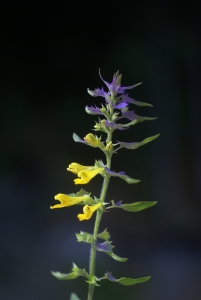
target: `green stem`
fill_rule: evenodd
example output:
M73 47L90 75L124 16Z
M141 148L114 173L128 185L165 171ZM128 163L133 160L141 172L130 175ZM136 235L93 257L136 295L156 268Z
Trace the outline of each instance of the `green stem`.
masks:
M101 219L103 212L99 209L98 209L96 214L96 218L94 228L93 237L94 241L91 245L91 249L89 267L89 275L95 276L95 268L96 250L96 244L99 227ZM104 179L101 193L100 198L101 202L104 202L106 195L110 177L107 175ZM87 300L92 300L94 291L95 285L89 284L88 295L88 296ZM107 155L107 167L110 168L111 164L111 154L109 155Z

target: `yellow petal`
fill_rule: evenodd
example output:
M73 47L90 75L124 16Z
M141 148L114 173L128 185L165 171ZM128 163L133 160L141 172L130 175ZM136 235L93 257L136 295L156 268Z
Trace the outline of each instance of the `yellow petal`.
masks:
M81 177L79 178L78 178L74 180L75 184L86 184L94 177L98 174L103 172L104 168L95 168L97 169L92 169L81 171L78 173L78 177Z
M84 166L77 163L71 163L67 169L69 171L75 174L78 174L80 171L93 168L93 166Z
M88 195L77 197L71 197L64 194L58 194L54 197L55 199L56 200L57 200L61 202L60 204L57 204L53 206L50 206L51 209L60 208L71 206L90 199L90 196Z
M85 205L83 208L83 210L84 214L78 214L78 216L77 216L79 220L79 221L88 220L91 218L95 210L96 211L102 204L101 202L93 206Z
M98 147L100 143L99 139L95 136L92 134L90 133L85 136L87 137L84 137L85 142L86 141L91 145L95 147Z

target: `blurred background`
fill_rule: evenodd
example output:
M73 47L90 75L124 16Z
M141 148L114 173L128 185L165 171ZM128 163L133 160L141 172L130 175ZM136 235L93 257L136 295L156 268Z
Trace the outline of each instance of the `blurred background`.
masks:
M98 74L99 67L105 80L111 82L114 73L118 70L123 74L122 85L127 86L143 81L142 85L130 91L129 96L137 100L153 104L153 108L134 107L136 114L159 118L154 121L141 123L124 132L115 132L114 138L126 142L140 141L149 136L161 133L160 137L151 143L134 151L121 149L113 158L112 170L124 171L133 178L141 179L140 184L130 185L119 179L111 179L107 200L130 202L141 201L159 201L156 206L138 213L129 213L122 210L113 210L103 216L100 231L108 227L117 255L130 258L126 263L118 263L101 251L97 257L97 276L101 277L108 270L117 278L124 277L138 278L151 275L152 279L146 283L128 287L105 281L95 291L94 300L110 299L145 300L199 300L201 296L201 192L200 93L200 69L201 65L200 50L200 1L148 1L24 1L2 0L2 97L0 111L1 128L0 219L1 242L0 251L0 300L42 300L69 299L71 292L75 292L83 300L87 297L87 285L82 277L72 281L59 281L50 275L50 270L70 273L73 261L81 268L88 268L89 244L77 243L75 236L80 230L91 232L95 218L81 224L76 217L82 207L78 206L50 211L49 206L55 204L54 195L58 193L70 193L79 191L81 187L98 197L102 182L101 176L96 176L87 186L74 186L74 175L65 170L72 161L85 165L93 165L95 159L105 159L100 151L72 141L73 131L82 137L93 130L95 117L85 113L85 105L101 105L102 98L94 98L87 94L87 88L94 89L103 86Z

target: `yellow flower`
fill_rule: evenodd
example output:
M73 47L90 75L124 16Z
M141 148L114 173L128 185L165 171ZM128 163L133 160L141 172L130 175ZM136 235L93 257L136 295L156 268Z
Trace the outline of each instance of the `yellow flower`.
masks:
M60 201L61 203L62 204L57 204L53 206L50 206L50 209L61 208L71 206L79 203L80 202L84 201L89 200L91 199L89 195L80 196L76 197L68 196L64 194L60 194L62 193L58 194L53 198L56 200Z
M79 177L81 178L74 179L74 183L77 184L86 184L94 177L98 174L102 173L104 170L104 168L93 166L83 166L79 164L75 163L71 163L67 169L69 171L75 174L77 174L78 178Z
M102 204L103 203L99 203L93 206L85 205L83 208L83 210L84 214L78 214L78 216L77 216L79 220L79 221L88 220L91 218L95 210L96 211Z
M84 140L89 144L94 147L100 147L100 148L104 147L104 146L100 140L95 136L91 133L90 133L88 134L84 137Z
M90 168L92 168L92 166L84 166L77 163L72 163L69 165L69 169L68 167L67 170L75 174L77 174L81 171L86 170Z

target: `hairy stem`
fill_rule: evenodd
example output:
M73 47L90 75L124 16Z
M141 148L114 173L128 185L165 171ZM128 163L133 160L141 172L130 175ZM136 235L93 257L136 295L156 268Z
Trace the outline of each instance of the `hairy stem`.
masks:
M89 264L89 275L95 276L95 268L96 250L96 245L98 232L101 219L103 212L99 209L98 209L96 214L96 218L94 228L93 237L94 241L91 245L90 259ZM110 177L108 176L107 175L104 179L101 193L100 198L101 202L104 202L106 195ZM96 285L89 284L88 295L88 296L87 300L92 300L93 298L93 294L95 286ZM106 154L107 160L107 167L110 168L111 164L111 154L107 155Z

